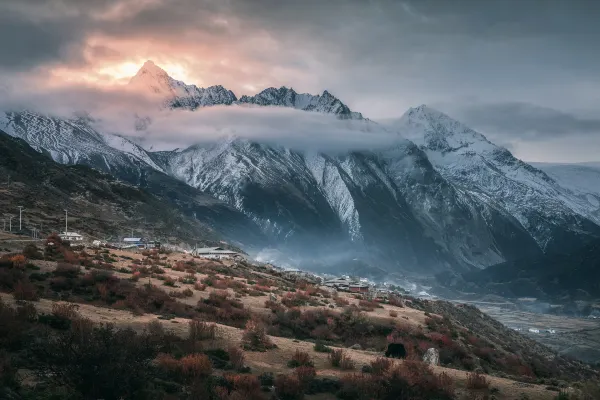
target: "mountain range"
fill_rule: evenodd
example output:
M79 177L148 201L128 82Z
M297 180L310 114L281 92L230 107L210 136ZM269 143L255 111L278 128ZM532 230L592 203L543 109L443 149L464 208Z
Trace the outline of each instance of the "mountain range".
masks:
M100 170L153 193L158 193L180 208L182 199L202 197L212 206L194 209L196 202L189 200L186 213L200 220L211 214L224 215L214 209L227 210L227 218L211 218L213 225L224 224L229 239L256 256L278 254L272 261L308 268L361 273L377 277L422 276L444 271L462 273L510 261L538 258L558 250L575 250L600 237L600 191L585 192L565 182L561 168L528 164L516 158L506 149L493 144L482 135L437 110L422 105L409 110L386 127L394 137L393 145L340 152L321 152L289 148L238 137L215 138L214 142L170 151L150 152L131 139L96 129L91 116L60 118L25 110L12 110L0 115L0 128L62 164L82 164ZM354 120L367 124L377 124L350 108L326 90L320 95L301 94L289 88L268 88L256 95L239 97L222 86L201 88L175 80L152 62L147 62L131 80L131 87L144 90L160 100L160 107L176 111L202 113L204 108L214 106L252 105L256 107L284 107L330 115L333 119Z

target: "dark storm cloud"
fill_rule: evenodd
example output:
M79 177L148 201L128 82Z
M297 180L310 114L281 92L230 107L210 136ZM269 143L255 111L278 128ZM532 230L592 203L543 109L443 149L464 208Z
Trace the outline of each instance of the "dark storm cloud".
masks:
M122 40L172 44L174 54L187 46L193 49L183 63L192 70L198 69L203 84L234 84L244 78L234 90L239 93L241 87L291 86L299 90L317 92L327 88L351 107L372 118L399 117L408 107L420 104L452 104L455 116L508 137L524 132L533 140L566 135L573 131L588 135L597 132L597 120L576 116L581 109L600 115L600 51L596 50L600 41L600 1L583 0L304 0L4 0L0 2L0 80L11 80L11 73L36 67L36 74L50 65L92 65L99 60L116 60L128 57L128 48L113 43ZM219 57L231 59L231 63L199 69L195 61L208 57L206 48L216 49ZM485 106L476 107L463 99L479 98ZM89 38L96 36L102 41L90 44ZM196 51L198 43L206 47Z
M514 137L532 140L543 140L556 137L580 134L595 134L600 136L600 119L583 118L579 116L549 108L536 106L531 104L514 102L515 103L483 104L477 104L462 106L458 109L453 110L449 112L470 125L485 131L499 132L507 138Z

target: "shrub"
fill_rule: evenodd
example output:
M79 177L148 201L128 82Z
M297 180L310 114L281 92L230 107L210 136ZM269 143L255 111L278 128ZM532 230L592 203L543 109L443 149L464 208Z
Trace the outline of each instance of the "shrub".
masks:
M338 397L344 400L365 400L378 399L382 398L382 386L383 386L379 380L370 375L353 373L345 375L340 379L341 387L338 393Z
M172 277L168 276L167 277L166 276L163 284L166 286L175 287L176 287L176 282Z
M27 281L22 280L17 283L14 288L13 296L16 300L35 301L39 300L39 295L37 289L34 285Z
M244 349L254 351L265 351L272 348L276 347L274 343L271 340L266 334L264 326L260 321L255 318L247 322L244 333L242 339L242 344Z
M393 361L388 358L384 357L378 357L378 358L370 363L372 373L376 375L382 375L386 372L394 365Z
M224 377L230 390L227 397L224 398L227 400L264 400L265 396L261 393L260 386L260 382L257 376L251 375L238 375L226 374Z
M291 368L294 368L302 366L313 367L314 365L313 361L311 360L310 355L306 352L296 349L295 353L293 354L292 359L288 361L287 365Z
M204 314L206 319L214 320L224 324L229 324L238 327L242 327L250 317L250 313L238 299L232 298L227 291L214 291L209 294L208 299L203 299L198 302L196 310Z
M301 386L304 390L309 387L314 380L316 376L316 371L314 367L310 366L298 366L294 372L298 378L300 382Z
M265 301L265 308L271 309L270 310L274 313L281 312L285 311L285 307L280 303L276 301L270 299Z
M77 278L80 273L81 268L79 266L66 263L58 262L57 266L53 272L53 275L57 277L72 278L70 279Z
M398 312L394 310L390 310L389 313L390 317L396 318L398 316Z
M344 356L341 361L340 364L340 368L343 370L354 370L355 368L355 362L348 356Z
M43 255L40 251L35 244L32 243L25 245L22 252L25 257L32 260L39 260L43 259Z
M336 297L334 298L336 306L341 307L345 307L349 305L350 304L348 300L346 298L340 297Z
M320 341L316 341L316 342L313 348L315 350L313 351L324 353L329 353L333 350L332 349Z
M328 359L332 367L340 368L346 370L351 370L355 368L354 361L348 356L347 356L346 352L341 349L333 349L329 354Z
M194 289L200 291L204 291L206 289L207 285L202 283L197 282L195 283L194 284Z
M466 385L469 390L476 391L485 391L489 390L490 383L485 376L476 371L468 374L467 377L467 385Z
M73 320L79 318L79 312L78 314L79 305L70 303L54 303L52 306L52 314L56 317L65 319L69 320Z
M71 325L69 330L62 332L48 332L42 329L37 333L31 349L31 354L35 358L32 363L34 373L46 376L51 370L53 383L65 390L69 398L104 399L133 398L131 397L148 398L146 390L151 379L152 369L151 363L157 353L143 335L139 335L130 329L118 330L110 325L93 326L91 323L83 323Z
M191 354L186 356L179 360L180 368L181 373L186 377L190 379L196 379L200 377L204 377L208 376L212 374L212 365L207 355L203 354Z
M302 385L300 380L298 376L294 375L280 375L276 377L274 384L276 396L281 400L299 400L303 399L304 395Z
M14 268L20 269L24 269L27 262L26 258L23 254L19 254L12 257L11 257L10 261L11 261Z
M216 324L204 322L204 321L193 320L189 322L188 339L193 343L198 341L207 340L214 340L217 335L217 328Z
M374 311L376 307L381 307L379 303L373 301L363 300L359 300L359 307L361 310L370 312Z
M244 367L245 365L245 355L243 351L243 350L238 347L234 346L230 346L227 351L230 363L231 363L232 367L238 370Z

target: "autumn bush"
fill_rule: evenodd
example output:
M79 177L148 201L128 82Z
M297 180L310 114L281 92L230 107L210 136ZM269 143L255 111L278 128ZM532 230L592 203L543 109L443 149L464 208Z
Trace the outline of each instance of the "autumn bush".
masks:
M380 351L385 349L387 345L386 338L393 330L395 326L392 320L379 320L371 319L356 308L347 308L342 313L322 308L302 311L294 307L283 312L276 312L269 328L269 334L276 336L292 337L300 340L312 339L321 340L348 347L358 343L364 348L374 348Z
M230 346L227 351L228 357L229 357L229 361L232 367L237 370L242 369L245 365L245 355L242 349L236 346Z
M204 321L193 320L189 322L188 333L188 340L192 342L207 340L212 340L216 339L217 335L217 328L216 324L212 323L208 323Z
M25 245L22 252L24 256L28 259L33 260L40 260L44 258L44 256L35 244L31 243L26 245Z
M311 301L310 295L305 292L299 291L294 292L289 292L282 296L281 303L288 307L298 307L306 305Z
M246 324L242 339L242 345L244 349L254 351L265 351L272 348L276 347L275 345L267 335L264 326L262 322L255 318L254 318L249 321Z
M339 297L334 297L334 301L337 307L345 307L349 305L350 303L346 298L337 296Z
M182 374L187 378L191 380L196 379L200 377L204 377L208 376L212 374L212 365L207 355L203 354L191 354L185 356L179 360L179 367Z
M17 282L12 293L14 298L17 300L30 301L35 301L39 300L39 295L36 287L28 281L22 280Z
M453 381L445 374L436 375L431 368L425 364L413 361L406 360L401 364L392 367L382 374L352 374L342 377L342 387L338 395L341 399L348 400L397 399L428 400L432 399L443 400L450 400L454 398Z
M394 310L390 310L389 312L389 316L394 318L398 317L398 312Z
M23 269L24 269L27 262L27 260L25 256L21 254L17 254L19 255L12 256L10 260L12 263L14 268Z
M221 388L221 392L219 396L219 400L266 400L266 396L262 392L260 386L260 382L257 376L251 375L247 375L225 374L224 377L227 383L226 388Z
M300 400L304 398L304 393L301 381L297 375L282 375L284 374L276 376L274 384L276 396L281 400Z
M346 370L351 370L355 368L354 361L348 356L344 350L340 349L333 349L328 356L328 360L332 367L339 368Z
M313 367L314 364L309 354L306 352L296 349L295 353L293 354L291 359L287 362L288 367L293 368L304 366Z
M467 383L466 385L469 390L474 391L485 391L489 390L490 383L484 375L476 371L467 374Z
M370 362L371 369L372 373L377 375L381 375L388 371L394 364L392 360L388 358L384 357L379 357L375 360Z
M274 313L283 312L285 311L285 307L280 303L276 301L270 299L265 301L265 308L271 309L270 310Z
M61 318L72 320L79 318L79 311L78 313L79 306L78 304L68 303L54 303L52 306L52 315Z
M300 382L302 388L305 390L310 387L311 384L315 379L317 375L316 370L313 366L299 366L293 371L298 378Z
M238 299L232 298L228 291L212 291L207 299L202 299L197 303L196 310L202 314L205 319L216 321L220 323L240 327L244 326L250 317L250 313Z

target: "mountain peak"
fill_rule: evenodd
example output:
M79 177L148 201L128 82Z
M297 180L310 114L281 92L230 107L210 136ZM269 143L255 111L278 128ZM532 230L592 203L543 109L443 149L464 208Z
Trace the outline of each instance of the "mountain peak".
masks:
M133 78L148 75L156 77L157 76L169 76L167 72L163 69L157 65L151 60L147 60L141 67Z

